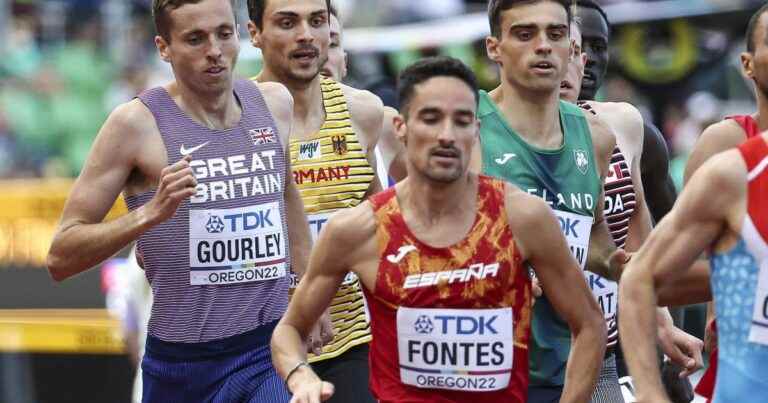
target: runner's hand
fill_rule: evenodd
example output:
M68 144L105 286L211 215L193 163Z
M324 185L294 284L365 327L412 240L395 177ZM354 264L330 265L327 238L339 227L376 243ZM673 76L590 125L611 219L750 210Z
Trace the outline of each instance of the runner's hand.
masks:
M321 355L323 346L333 340L334 332L329 311L326 311L315 324L309 335L307 343L307 351L315 355Z
M703 367L703 360L702 356L703 342L699 339L673 326L663 329L659 329L659 342L663 352L673 362L685 369L678 375L682 378L687 377Z
M632 254L623 250L625 249L618 248L611 254L608 260L609 270L611 274L614 274L614 278L609 279L618 282L627 264L631 260Z
M158 187L154 196L144 207L149 219L151 223L158 224L166 221L174 215L179 205L185 200L195 195L196 191L197 181L190 166L191 156L186 156L177 162L165 168L161 172Z
M293 395L289 403L319 403L328 400L333 394L335 389L333 384L321 380L310 368L305 366L290 377L288 384L289 389Z

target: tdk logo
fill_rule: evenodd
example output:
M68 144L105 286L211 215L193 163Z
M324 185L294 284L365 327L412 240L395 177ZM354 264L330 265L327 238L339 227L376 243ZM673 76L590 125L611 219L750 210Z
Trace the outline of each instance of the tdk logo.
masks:
M579 219L574 219L566 217L565 218L561 217L557 217L564 235L566 238L571 237L578 238L579 236L576 227L580 224L581 220Z
M241 231L245 230L245 231L274 226L270 216L271 216L272 209L264 210L256 212L249 212L229 215L225 215L224 218L228 223L229 230L233 232Z
M417 333L424 334L429 334L433 332L434 328L433 322L429 318L429 317L425 315L421 315L414 323L414 329Z
M208 233L222 233L225 227L223 222L219 216L211 215L208 220L205 227Z
M485 335L498 334L497 330L493 327L494 323L498 316L496 315L489 317L453 316L439 315L434 316L435 321L439 322L439 328L442 334L471 335Z

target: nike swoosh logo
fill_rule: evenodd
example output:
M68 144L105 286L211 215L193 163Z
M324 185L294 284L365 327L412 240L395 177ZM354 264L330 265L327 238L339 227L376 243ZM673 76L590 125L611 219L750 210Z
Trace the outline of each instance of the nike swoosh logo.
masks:
M180 150L180 154L184 156L186 156L204 147L209 144L210 141L206 142L195 147L194 147L187 149L182 143Z
M512 153L505 153L502 158L499 158L495 159L495 162L500 165L503 165L513 158L517 157L516 154Z
M395 264L400 262L407 254L418 249L415 246L411 245L405 245L407 246L403 246L398 249L398 254L396 255L388 255L387 258L388 261Z

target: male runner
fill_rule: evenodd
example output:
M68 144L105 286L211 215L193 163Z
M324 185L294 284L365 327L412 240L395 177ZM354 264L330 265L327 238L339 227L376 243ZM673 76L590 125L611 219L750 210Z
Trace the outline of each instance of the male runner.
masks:
M584 113L575 105L559 100L559 90L571 56L571 45L569 37L570 2L557 0L519 1L511 0L491 0L488 7L491 35L486 40L488 55L501 67L501 85L489 93L480 91L479 117L481 124L480 146L475 150L471 166L474 170L504 179L545 200L555 212L571 249L582 267L612 279L617 279L617 266L624 262L622 253L613 254L614 260L609 259L615 248L603 218L603 181L615 143L611 130L590 113ZM552 402L561 399L571 339L568 328L553 309L548 297L538 298L534 307L530 361L531 379L528 398L532 402ZM601 359L588 365L599 368L602 363ZM545 292L556 293L563 290L548 290L543 286Z
M526 402L528 347L530 314L530 284L526 264L533 265L546 291L559 290L549 296L555 309L567 322L574 336L562 402L583 402L590 395L598 369L596 365L604 350L604 324L553 215L545 202L498 180L467 172L471 151L478 138L477 85L473 73L459 61L445 57L419 61L400 74L399 93L403 115L395 119L396 131L406 144L409 178L357 207L340 212L330 219L313 250L310 273L300 284L273 339L274 360L297 402L316 402L333 392L333 385L323 381L306 365L303 344L312 324L327 305L348 271L354 271L362 282L371 313L373 339L371 349L371 388L379 402L472 402L485 401Z
M356 206L381 188L375 170L374 150L382 124L383 106L380 99L371 93L352 88L320 75L320 69L328 58L330 35L329 29L330 5L327 0L249 0L249 28L253 44L261 48L265 67L255 79L260 82L276 81L286 85L294 98L294 115L290 146L293 178L302 196L314 240L332 214L342 209ZM350 273L329 307L334 327L326 332L334 339L322 349L319 340L312 339L314 355L309 359L316 371L339 386L333 402L374 402L368 387L368 343L371 339L362 292L357 278Z
M581 27L583 39L583 50L587 55L584 77L581 88L579 99L587 101L595 100L597 92L602 85L606 76L609 59L610 23L606 14L599 4L592 0L576 0L576 10L581 20ZM646 200L654 221L658 222L673 206L676 196L674 186L668 172L669 166L669 157L664 138L657 128L648 122L644 122L642 163L641 168L643 185L646 190Z
M718 371L713 402L765 402L768 389L768 298L768 216L765 210L768 193L768 135L763 134L746 141L736 150L730 150L710 158L693 176L672 211L652 233L648 241L633 258L626 270L620 288L619 321L624 344L628 364L637 389L638 402L664 402L669 401L661 387L652 339L653 309L656 304L656 287L668 279L683 274L706 248L711 252L712 284L718 318Z
M603 120L612 128L617 140L617 146L613 153L609 172L604 183L605 197L604 214L614 241L619 247L631 252L636 251L647 237L651 229L651 219L645 201L640 174L640 159L642 152L643 120L636 108L626 103L583 101L580 105ZM616 319L618 296L618 284L593 273L585 272L588 282L604 313L609 330L607 352L592 402L624 402L617 371L615 351L618 339L618 329ZM701 341L676 328L666 308L658 308L659 340L664 351L675 361L682 362L688 373L701 368ZM569 64L567 74L560 87L560 98L573 103L577 102L583 76L586 54L582 53L582 41L579 18L575 17L571 27L571 40L574 46L574 55Z
M326 77L330 78L337 82L341 82L347 75L347 64L348 56L343 47L343 28L336 9L332 3L329 7L330 15L329 19L330 37L330 42L327 53L328 55L327 60L321 69L321 74Z
M703 132L692 152L686 166L684 178L686 182L691 178L696 170L708 159L718 153L738 146L748 139L758 135L763 131L768 130L768 58L768 45L765 40L768 36L768 5L764 5L750 19L746 34L746 51L741 56L743 74L754 82L758 111L752 115L731 116L720 122L712 125ZM710 365L696 389L697 393L711 399L713 394L717 369L717 336L714 318L713 304L709 302L707 313L707 326L706 330L707 350L711 352Z
M232 80L239 49L233 0L154 0L152 4L158 35L154 38L161 58L172 65L175 81L147 91L134 100L118 107L104 124L68 200L48 257L48 267L55 280L66 279L102 262L136 239L154 298L143 364L143 402L214 401L286 402L289 398L273 368L267 343L277 322L287 308L288 270L303 272L310 238L300 196L291 181L287 147L292 117L292 98L283 86L271 83L256 85L248 81ZM131 212L110 222L101 221L122 190Z

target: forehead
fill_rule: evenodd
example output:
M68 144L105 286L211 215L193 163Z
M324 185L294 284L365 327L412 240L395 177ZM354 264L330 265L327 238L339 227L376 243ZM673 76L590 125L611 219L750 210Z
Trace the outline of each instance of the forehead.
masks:
M271 16L280 13L289 13L301 15L309 15L321 11L327 11L326 0L268 0L265 9L265 16Z
M474 113L477 109L475 94L469 85L463 81L454 77L440 76L431 78L419 84L414 87L414 94L410 103L410 109L413 113L427 108L441 110L447 113L451 113L455 111L468 111Z
M514 25L535 25L544 27L554 24L568 24L568 15L566 9L561 4L551 1L539 1L539 2L514 6L501 12L501 24L504 28Z
M578 15L581 20L581 30L584 38L590 38L597 37L608 38L609 34L609 30L606 22L598 10L588 7L578 7Z
M171 32L181 33L198 30L212 30L222 25L228 24L234 27L235 23L234 11L231 6L230 0L205 0L198 3L187 3L178 8L169 11L169 19L171 28Z
M756 48L763 48L768 46L768 11L763 12L759 19L754 31L752 41L753 39Z

